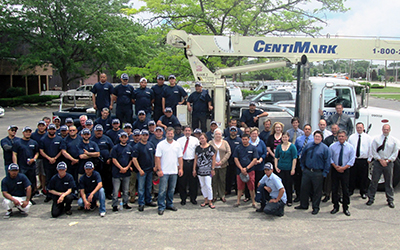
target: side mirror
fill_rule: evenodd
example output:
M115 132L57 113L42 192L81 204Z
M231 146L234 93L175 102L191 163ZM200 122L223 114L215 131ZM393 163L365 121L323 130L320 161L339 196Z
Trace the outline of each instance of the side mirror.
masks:
M360 114L357 110L355 113L355 118L358 119L359 119L360 115Z

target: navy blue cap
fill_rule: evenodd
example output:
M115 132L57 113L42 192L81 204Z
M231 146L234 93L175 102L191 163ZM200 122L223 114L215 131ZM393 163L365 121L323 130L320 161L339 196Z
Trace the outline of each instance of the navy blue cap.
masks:
M14 171L19 170L19 166L17 164L13 163L12 163L8 166L8 170L10 171Z
M121 79L126 80L130 79L129 78L129 75L127 73L123 73L121 76Z
M10 130L14 128L18 129L19 128L15 125L10 125L7 130Z
M236 126L231 126L230 129L230 131L234 131L237 132L238 130Z
M157 78L157 80L162 80L160 79L165 80L165 77L162 75L158 75Z
M256 106L256 102L252 101L249 103L249 106L253 106L251 105Z
M159 130L163 132L163 128L158 126L158 127L155 128L155 131Z
M87 121L86 119L85 125L93 125L93 120L89 119Z
M63 162L59 162L57 165L56 169L59 170L63 170L67 169L67 164L66 163L62 161Z
M202 130L198 128L197 127L194 131L194 134L199 133L201 134L202 132Z
M168 79L176 79L176 77L175 76L171 74L172 75L169 75Z
M103 131L103 126L101 124L97 124L94 129L94 131Z
M156 122L153 120L152 120L148 122L148 126L155 125L156 125Z
M32 128L28 126L27 126L23 128L22 132L24 132L28 130L32 131Z
M138 113L138 115L143 115L141 114L145 115L146 113L144 110L140 110Z
M65 123L73 123L74 122L72 118L66 118Z
M119 135L119 137L125 136L128 137L128 134L125 132L121 132Z
M272 170L273 170L273 167L272 163L268 162L264 165L264 171L265 169Z
M149 135L149 131L145 129L143 129L140 131L140 135Z
M129 123L125 123L123 128L125 129L126 128L131 128L132 129L133 128L131 124Z
M82 130L82 135L91 135L91 131L88 129L86 128Z
M47 125L46 122L41 120L41 122L40 120L37 124L38 126L41 125L45 125L46 126Z
M87 169L94 169L94 164L90 161L89 161L85 163L84 168Z
M47 129L49 130L53 129L56 130L56 125L54 124L49 124Z
M68 131L69 130L68 127L69 126L63 125L60 127L60 131Z
M135 129L133 132L133 134L134 136L139 135L140 135L140 130L139 129Z
M173 112L172 108L170 107L166 107L165 110L165 112Z
M54 117L53 121L57 120L61 121L61 118L59 116L55 116L57 117Z
M218 123L215 121L211 121L210 125L214 124L218 126Z
M196 81L195 86L202 86L202 83L201 82L197 82Z
M112 122L112 124L120 124L120 120L118 119L113 119Z

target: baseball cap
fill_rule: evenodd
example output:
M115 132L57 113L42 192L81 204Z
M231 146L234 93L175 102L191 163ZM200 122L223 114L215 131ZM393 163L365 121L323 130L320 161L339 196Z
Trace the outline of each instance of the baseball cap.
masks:
M159 130L163 132L163 128L158 126L158 127L155 128L155 131Z
M94 164L90 161L89 161L85 163L84 168L87 169L94 169Z
M149 131L145 129L143 129L140 131L140 135L149 135Z
M125 136L128 137L128 134L125 132L121 132L119 135L119 137Z
M91 131L88 129L86 128L82 130L82 134L85 135L91 135Z
M158 75L157 78L157 80L165 80L165 77L162 75Z
M165 112L173 112L171 107L166 107L165 110Z
M196 81L195 86L202 86L202 83L201 82L197 82Z
M10 130L14 128L18 129L19 128L15 125L10 125L7 130Z
M264 171L265 169L272 170L273 170L273 167L272 163L268 162L264 165Z
M143 78L140 79L140 82L145 81L147 82L147 79L143 77Z
M169 75L168 79L176 79L176 77L175 76L171 74L172 75Z
M197 127L194 131L194 134L199 133L201 134L202 132L202 130L198 128Z
M24 132L28 130L32 131L32 128L28 126L27 126L23 128L22 132Z
M217 125L219 124L215 121L211 121L210 125L214 125L213 124Z
M87 121L86 119L85 125L93 125L93 120L89 119Z
M256 106L256 103L253 101L252 100L249 104L249 106L253 106L251 105Z
M48 130L54 129L55 131L56 128L55 124L49 124L48 126Z
M126 128L131 128L132 130L132 125L129 123L125 123L123 128L125 129Z
M8 170L10 171L14 171L19 170L19 166L17 164L13 163L12 163L8 166Z
M109 108L105 107L101 110L104 111L105 111L109 112Z
M68 127L69 126L63 125L60 127L60 131L68 131L69 130Z
M66 163L62 161L63 162L59 162L57 165L56 169L59 170L63 170L67 169L67 164Z
M230 132L231 131L237 132L237 127L235 126L231 126L230 128Z
M113 119L112 122L112 124L120 124L120 120L118 119Z
M241 174L239 175L241 180L246 183L250 180L249 174L244 175L243 173L239 173Z
M55 116L57 117L54 117L53 121L57 120L61 121L60 117L59 116Z
M138 115L145 115L147 113L143 110L140 110L138 113Z
M65 123L73 123L74 122L72 118L66 118Z
M126 80L130 79L129 78L129 75L127 73L123 73L121 76L121 79Z
M46 122L41 120L41 122L40 120L37 124L38 126L41 125L45 125L46 127Z
M134 136L139 135L140 135L140 130L139 129L135 129L133 132L133 134Z
M148 126L156 125L156 122L154 120L150 120L152 121L149 121Z
M94 131L103 131L103 126L101 124L97 124L94 129Z

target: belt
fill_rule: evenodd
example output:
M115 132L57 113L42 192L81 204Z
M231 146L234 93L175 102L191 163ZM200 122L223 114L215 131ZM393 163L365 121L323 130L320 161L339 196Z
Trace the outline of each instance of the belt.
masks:
M189 162L190 161L194 161L194 159L182 159L185 161Z
M305 167L307 169L312 172L321 172L324 170L320 169L316 169Z

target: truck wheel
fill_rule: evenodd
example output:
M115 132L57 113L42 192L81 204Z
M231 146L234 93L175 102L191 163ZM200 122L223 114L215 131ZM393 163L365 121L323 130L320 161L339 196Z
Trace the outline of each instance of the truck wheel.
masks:
M393 175L393 186L394 188L399 184L400 180L400 159L399 157L395 160L394 164ZM385 191L385 188L384 183L380 183L379 185L378 183L378 190L381 191Z

